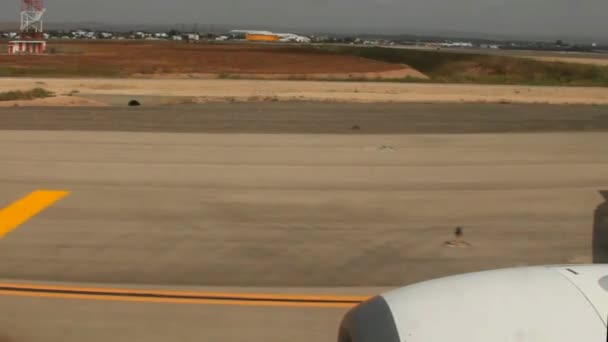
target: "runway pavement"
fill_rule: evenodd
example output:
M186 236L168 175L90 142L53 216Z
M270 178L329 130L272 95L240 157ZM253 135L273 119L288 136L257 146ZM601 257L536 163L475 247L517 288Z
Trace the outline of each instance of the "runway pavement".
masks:
M23 341L160 341L197 341L203 340L224 341L312 341L335 341L339 324L343 315L350 307L374 294L385 292L387 288L307 288L191 287L172 286L169 291L166 287L143 285L107 284L102 287L94 284L69 284L42 282L24 282L14 281L0 283L0 305L6 314L0 315L0 342Z
M390 129L346 134L302 134L319 131L297 121L284 120L290 134L252 134L193 124L188 130L208 133L116 132L121 124L163 131L161 115L148 122L127 119L111 125L100 122L102 132L85 119L80 132L61 113L42 112L34 126L23 128L15 112L8 112L17 121L0 123L0 208L14 209L13 203L38 190L69 191L66 196L48 202L40 213L20 213L31 218L8 232L0 241L0 279L6 281L90 283L97 287L158 285L165 289L186 289L215 286L216 291L268 288L269 293L314 293L374 295L383 289L456 273L508 266L592 261L599 219L595 211L604 200L598 191L608 189L608 137L604 132L574 132L498 134L386 134ZM0 294L0 308L10 308L10 315L0 315L0 341L80 341L115 340L184 341L196 340L231 341L333 341L338 323L346 308L312 308L207 305L10 296ZM464 227L465 247L449 247L456 226ZM346 124L342 118L334 122L335 128ZM227 121L242 125L240 118L234 117ZM46 119L50 130L33 130L44 126ZM444 127L458 128L457 120ZM602 116L588 115L593 122ZM565 113L558 126L567 122Z
M86 341L94 342L119 341L146 341L153 342L176 341L221 341L225 342L256 341L294 341L299 342L312 341L331 342L336 341L338 325L347 308L283 307L251 306L230 306L176 303L132 302L8 296L0 294L0 303L3 313L0 317L0 342L43 342Z
M66 190L71 194L6 236L0 243L0 274L5 278L103 283L238 286L393 286L464 271L525 264L558 263L590 259L594 208L603 201L598 192L608 186L608 138L602 133L485 135L393 135L351 136L118 133L6 131L0 137L2 167L0 171L0 203L3 207L37 189ZM463 226L470 248L456 249L445 247L456 226Z
M569 106L498 104L392 104L388 103L366 104L311 103L302 102L234 103L211 103L200 105L158 106L158 97L138 97L144 107L129 108L125 106L131 97L118 96L118 100L111 100L114 96L105 96L102 100L124 104L116 107L86 108L5 108L0 109L0 130L62 130L206 133L275 133L280 134L293 133L354 134L467 133L559 132L608 131L608 106L573 105Z

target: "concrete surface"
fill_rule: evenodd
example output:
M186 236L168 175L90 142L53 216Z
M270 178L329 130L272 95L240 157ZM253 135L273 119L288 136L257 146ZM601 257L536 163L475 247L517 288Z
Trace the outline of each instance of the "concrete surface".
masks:
M608 189L608 138L603 107L470 106L446 107L415 105L409 107L259 104L248 109L242 105L101 110L2 109L0 120L0 208L38 189L71 190L71 194L0 240L0 280L33 283L62 282L114 287L186 290L193 287L214 291L373 295L392 287L444 275L507 266L605 261L607 206L598 191ZM153 341L335 341L337 326L346 309L195 305L101 301L0 295L0 342ZM463 226L465 247L447 247L456 226ZM463 134L476 132L521 132L516 134ZM458 134L395 134L397 133L462 133ZM361 125L361 130L350 130L353 124Z
M226 286L394 286L449 274L504 266L591 261L594 211L603 200L597 191L608 188L608 136L598 133L483 135L282 135L119 133L6 131L1 133L0 205L5 205L36 189L72 190L72 194L10 234L0 244L0 277L5 278L78 282ZM443 244L452 238L455 226L463 226L470 248L449 248Z
M3 108L0 112L0 130L75 130L98 131L163 132L212 133L282 133L367 134L443 133L488 133L588 131L608 131L608 107L604 106L499 105L495 104L348 104L314 103L245 103L166 106L160 106L154 97L141 97L143 107L125 107L129 100L123 97L105 96L91 99L124 104L122 107L98 108Z
M209 306L147 303L133 303L60 299L8 297L0 296L0 306L5 314L0 315L0 342L54 342L77 341L97 342L118 341L131 342L135 341L158 342L215 341L229 342L258 341L331 342L336 340L338 325L346 309L285 308Z

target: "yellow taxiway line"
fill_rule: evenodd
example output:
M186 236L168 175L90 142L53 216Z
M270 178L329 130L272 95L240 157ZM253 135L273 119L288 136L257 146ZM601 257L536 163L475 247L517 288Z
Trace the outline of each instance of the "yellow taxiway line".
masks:
M109 288L30 284L0 283L0 296L12 296L112 301L161 303L215 305L305 307L312 308L350 308L370 298L366 296L312 295L294 294L242 293L192 291L156 290ZM45 209L68 195L69 191L60 191L38 190L17 201L0 211L0 239Z
M0 239L2 238L15 229L50 206L68 195L69 191L59 191L39 190L31 193L25 197L17 201L0 211Z
M55 285L0 283L0 296L15 296L91 300L112 301L137 302L184 304L250 306L328 308L350 308L370 298L366 296L301 295L258 293L235 293L219 292L158 290L82 287Z

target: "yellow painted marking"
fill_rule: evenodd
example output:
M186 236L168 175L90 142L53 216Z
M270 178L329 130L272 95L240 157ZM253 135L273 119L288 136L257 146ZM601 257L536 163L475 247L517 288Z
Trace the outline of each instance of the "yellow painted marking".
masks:
M243 306L276 307L295 307L318 308L352 308L357 304L343 303L297 303L262 301L240 301L224 300L194 299L152 298L123 297L119 296L91 295L67 294L45 293L25 293L18 291L8 291L0 290L0 296L38 297L47 298L75 299L105 301L133 302L156 303L181 304L216 305Z
M159 296L183 296L202 297L231 298L235 297L239 298L257 300L296 300L329 301L365 301L371 297L365 296L323 295L282 294L262 293L241 293L219 292L195 291L159 290L148 289L113 288L83 287L56 285L50 285L7 283L0 283L0 289L9 287L11 288L27 290L54 291L92 292L108 294L147 294Z
M0 239L45 209L63 198L70 193L67 191L59 191L39 190L31 193L25 197L17 201L0 211Z
M328 308L351 308L357 304L348 301L364 301L370 298L369 296L349 296L280 294L258 293L237 293L181 291L147 290L110 288L77 287L67 286L7 283L0 283L0 296L34 297L72 299L107 301L136 302L183 304L244 306L279 307ZM171 298L171 296L206 297L204 298ZM305 300L308 302L297 302L297 300ZM79 293L65 293L70 291ZM287 300L282 302L279 300Z

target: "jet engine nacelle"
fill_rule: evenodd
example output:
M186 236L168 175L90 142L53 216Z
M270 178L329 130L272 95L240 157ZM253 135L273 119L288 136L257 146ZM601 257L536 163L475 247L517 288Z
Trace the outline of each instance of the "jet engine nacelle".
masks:
M339 331L338 342L550 342L607 342L608 290L608 265L575 265L569 266L552 266L506 269L460 275L428 281L398 289L376 297L355 307L345 315Z

